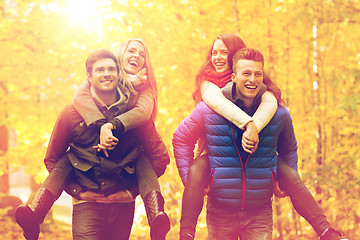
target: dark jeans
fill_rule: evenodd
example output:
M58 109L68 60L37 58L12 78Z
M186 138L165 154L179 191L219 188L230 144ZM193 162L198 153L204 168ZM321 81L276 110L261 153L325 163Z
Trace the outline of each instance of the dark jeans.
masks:
M280 188L288 193L289 196L295 209L301 216L305 218L308 222L319 235L327 228L331 227L325 216L314 198L301 179L297 171L288 165L285 161L278 157L278 170L277 179L279 183Z
M226 210L212 203L212 199L208 198L207 209L207 217L206 215L209 239L213 240L272 240L272 227L273 226L272 209L271 204L254 209L248 210Z
M70 175L73 174L73 167L71 163L66 154L64 154L58 161L41 186L49 190L53 195L55 201L60 196L66 185L68 181Z
M195 237L195 230L197 223L197 221L203 207L204 197L204 188L206 188L210 180L210 167L207 155L201 155L196 158L191 162L183 194L182 205L182 210L180 224L180 234L186 234L188 233Z
M161 191L158 179L156 174L152 166L151 160L146 156L144 152L141 152L135 164L135 170L137 178L140 195L141 195L142 199L150 192L155 190L156 191L161 192Z
M73 240L125 240L129 239L134 216L135 202L127 203L114 203L108 204L87 202L74 205L73 208L72 224Z

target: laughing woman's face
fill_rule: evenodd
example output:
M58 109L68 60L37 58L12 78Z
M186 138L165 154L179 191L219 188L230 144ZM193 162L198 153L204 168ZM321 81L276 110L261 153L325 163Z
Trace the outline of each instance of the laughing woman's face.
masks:
M144 66L145 58L145 51L143 46L140 42L136 41L131 41L128 45L123 55L122 60L122 64L124 69L126 73L131 74L135 74L139 72Z
M228 63L228 50L222 40L218 39L214 42L214 43L212 51L211 61L214 68L218 73L224 72L230 68L229 64Z

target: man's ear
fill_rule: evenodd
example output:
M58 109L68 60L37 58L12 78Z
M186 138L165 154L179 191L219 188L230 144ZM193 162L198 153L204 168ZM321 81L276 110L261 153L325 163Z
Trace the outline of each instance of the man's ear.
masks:
M233 82L236 82L236 74L234 73L232 73L231 76Z
M87 72L86 77L87 80L91 83L92 83L92 78L90 74L90 73Z

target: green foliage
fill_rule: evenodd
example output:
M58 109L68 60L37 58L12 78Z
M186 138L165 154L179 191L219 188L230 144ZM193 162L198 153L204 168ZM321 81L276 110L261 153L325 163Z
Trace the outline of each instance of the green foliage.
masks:
M71 20L66 14L66 7L71 1L64 0L24 1L14 1L0 2L0 75L0 124L16 131L16 139L11 144L10 150L4 155L0 155L0 172L7 172L6 163L15 168L25 165L28 173L34 175L40 183L47 173L43 165L43 159L51 130L60 111L72 99L72 95L85 77L84 62L90 51L97 48L114 49L120 42L129 37L141 37L148 46L158 82L159 96L159 112L156 125L172 156L172 162L160 180L172 226L168 239L177 239L178 235L183 187L174 162L171 145L172 134L178 125L191 111L194 105L191 95L194 88L195 76L214 38L221 33L235 33L240 35L248 46L257 48L264 52L266 59L266 69L281 88L284 98L292 116L299 147L299 173L335 228L345 231L349 239L360 235L359 186L360 155L359 150L360 140L359 97L360 91L359 44L360 0L341 1L337 0L296 1L282 0L249 1L193 0L163 0L87 1L87 5L97 2L97 11L84 22ZM274 236L279 239L313 239L315 235L308 223L293 211L289 200L274 200ZM133 239L143 239L148 235L147 218L143 217L133 228ZM197 239L206 239L205 215L203 210L198 226ZM19 235L9 228L6 239L18 239ZM78 16L88 11L85 6L77 11ZM317 36L313 35L313 26L317 27ZM316 63L317 73L312 69ZM314 81L319 88L314 89Z

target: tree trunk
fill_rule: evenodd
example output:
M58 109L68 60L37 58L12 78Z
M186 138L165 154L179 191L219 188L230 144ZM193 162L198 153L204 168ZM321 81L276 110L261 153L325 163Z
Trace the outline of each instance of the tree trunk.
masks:
M237 0L233 0L232 6L233 4L234 20L236 28L236 34L239 35L240 33L240 26L239 13L237 4Z
M4 126L0 126L0 156L1 156L5 155L8 150L8 129ZM0 175L0 193L10 194L9 193L9 167L7 162L5 165L4 174L2 175Z

